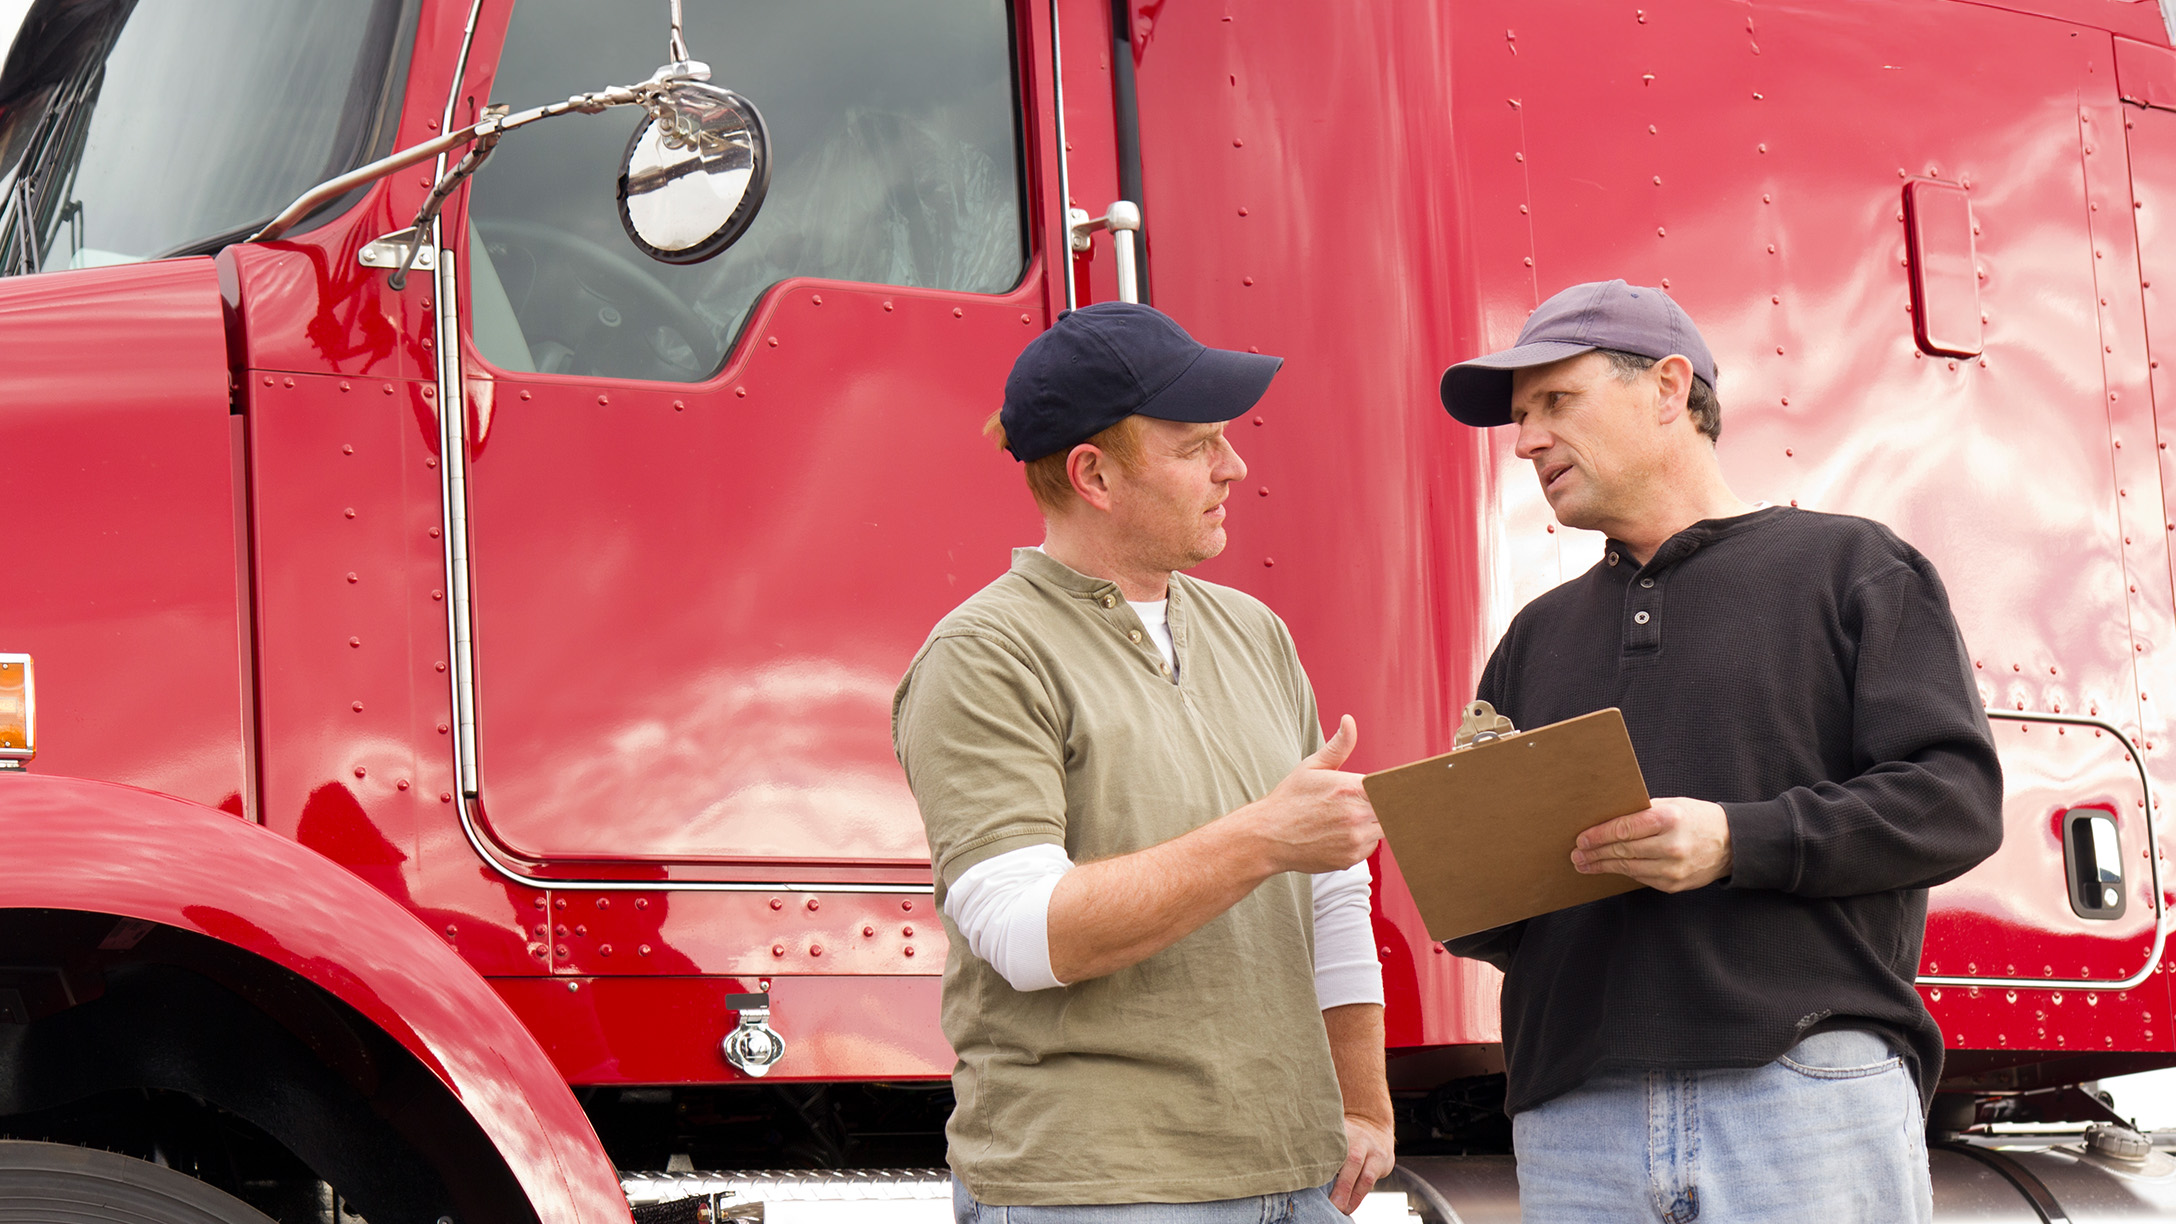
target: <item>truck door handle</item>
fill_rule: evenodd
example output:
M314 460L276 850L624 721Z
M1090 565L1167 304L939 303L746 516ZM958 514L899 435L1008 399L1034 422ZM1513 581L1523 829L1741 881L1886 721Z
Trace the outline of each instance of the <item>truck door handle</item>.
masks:
M1104 217L1091 217L1084 209L1068 209L1068 227L1071 252L1078 253L1090 251L1093 234L1098 230L1108 230L1112 234L1117 261L1116 268L1120 300L1137 304L1140 299L1136 243L1141 224L1141 214L1138 204L1121 199L1111 204Z
M2081 808L2069 810L2062 817L2064 852L2071 906L2080 917L2105 920L2124 916L2127 890L2116 820L2112 814L2101 809Z

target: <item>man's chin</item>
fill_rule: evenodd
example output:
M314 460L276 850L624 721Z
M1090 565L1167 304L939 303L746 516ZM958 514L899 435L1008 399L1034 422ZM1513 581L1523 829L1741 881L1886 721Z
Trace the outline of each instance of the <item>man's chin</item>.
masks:
M1564 497L1552 503L1551 508L1558 523L1563 527L1582 530L1600 530L1601 519L1592 506L1584 505L1581 499L1574 497Z
M1200 541L1188 552L1186 564L1173 567L1180 570L1188 570L1221 554L1227 546L1227 536L1224 528L1219 526Z

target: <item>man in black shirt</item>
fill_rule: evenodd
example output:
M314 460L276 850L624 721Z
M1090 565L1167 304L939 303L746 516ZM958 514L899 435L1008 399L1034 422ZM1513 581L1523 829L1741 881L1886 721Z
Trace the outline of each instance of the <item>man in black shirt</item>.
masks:
M1690 319L1664 293L1616 281L1571 287L1538 308L1512 349L1452 366L1441 381L1445 408L1468 426L1512 425L1559 522L1608 534L1603 561L1519 612L1486 666L1477 695L1526 730L1614 705L1625 713L1653 806L1582 833L1572 857L1580 871L1622 873L1649 887L1449 943L1451 950L1502 967L1504 1040L1525 1220L1532 1224L1566 1221L1894 1221L1932 1217L1921 1115L1940 1073L1943 1038L1915 990L1929 887L1963 874L2000 845L2002 785L1996 753L1946 595L1931 563L1885 527L1865 519L1743 503L1724 482L1713 447L1721 425L1713 360Z

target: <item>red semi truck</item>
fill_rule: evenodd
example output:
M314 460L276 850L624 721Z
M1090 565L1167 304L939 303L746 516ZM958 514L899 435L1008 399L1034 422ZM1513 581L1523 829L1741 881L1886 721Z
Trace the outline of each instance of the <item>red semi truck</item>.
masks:
M950 1052L936 1024L945 943L917 815L888 742L889 694L927 628L1038 534L1016 467L977 436L1015 354L1070 303L1138 296L1214 344L1285 355L1283 375L1234 437L1253 470L1210 578L1260 594L1290 622L1326 709L1358 716L1363 769L1443 751L1491 643L1520 603L1593 563L1600 540L1557 528L1507 440L1450 423L1432 389L1449 361L1507 344L1535 303L1566 283L1617 276L1668 288L1701 323L1720 360L1724 469L1747 496L1879 518L1926 551L1947 578L2005 759L2007 839L1993 860L1933 894L1921 988L1950 1045L1930 1132L1943 1219L2160 1219L2176 1208L2176 1157L2111 1117L2095 1080L2176 1063L2162 804L2176 696L2176 457L2176 124L2176 52L2157 6L2113 0L1299 4L1117 0L690 0L683 30L662 3L517 0L35 0L0 73L0 826L0 1218L70 1202L162 1220L562 1221L648 1215L940 1219ZM1492 972L1431 942L1389 848L1373 864L1402 1169L1385 1210L1444 1221L1516 1219Z

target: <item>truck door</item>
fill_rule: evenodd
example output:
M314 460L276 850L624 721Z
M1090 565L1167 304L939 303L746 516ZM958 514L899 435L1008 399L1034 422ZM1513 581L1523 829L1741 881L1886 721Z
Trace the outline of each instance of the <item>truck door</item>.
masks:
M1054 315L1044 251L1052 237L1031 204L1049 170L1032 102L1048 69L1048 29L997 0L948 0L912 6L814 1L690 6L688 46L765 114L776 156L766 204L740 242L712 261L679 267L646 260L619 227L610 173L635 122L626 112L553 124L505 146L475 180L464 226L471 544L483 832L499 854L572 879L905 880L927 869L921 823L892 756L888 714L894 685L935 620L1006 568L1009 549L1041 538L1014 464L977 437L1015 355ZM579 0L522 0L506 27L491 97L523 105L650 72L663 50L662 25Z

